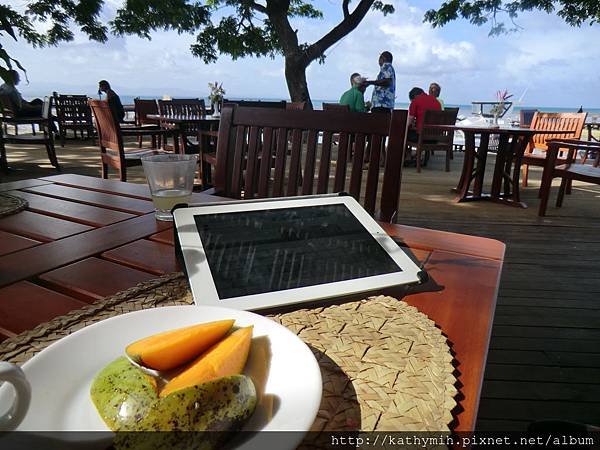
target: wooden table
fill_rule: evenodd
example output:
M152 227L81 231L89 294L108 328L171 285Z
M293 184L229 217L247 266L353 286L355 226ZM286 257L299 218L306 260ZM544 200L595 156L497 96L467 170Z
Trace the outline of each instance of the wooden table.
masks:
M472 126L472 125L463 126L457 125L429 125L429 127L456 131L463 131L465 136L465 156L461 175L457 187L453 190L458 194L454 201L459 202L478 200L488 200L508 205L526 208L526 204L520 201L519 183L521 162L525 151L533 135L538 134L565 134L572 133L572 131L538 130L529 128L515 127ZM491 135L498 135L498 145L493 178L489 195L483 192L483 186L486 162L489 149ZM480 135L479 148L476 147L476 135Z
M155 220L147 186L75 175L59 175L46 178L0 184L0 190L21 196L29 201L29 208L23 212L0 220L0 340L32 328L55 317L159 275L178 270L173 249L172 224ZM387 292L391 295L404 296L404 300L429 316L445 333L456 359L460 393L453 428L458 431L474 430L505 248L503 243L490 239L398 225L382 224L385 230L410 252L424 267L432 280L426 285L415 288L409 293ZM218 198L194 193L194 202L214 201Z
M183 152L185 148L186 131L191 128L201 130L204 126L208 130L213 130L214 126L217 128L221 118L208 115L188 116L171 116L148 114L147 119L157 120L163 127L165 123L176 130L180 138L181 142L176 139L175 141L174 150L176 153Z

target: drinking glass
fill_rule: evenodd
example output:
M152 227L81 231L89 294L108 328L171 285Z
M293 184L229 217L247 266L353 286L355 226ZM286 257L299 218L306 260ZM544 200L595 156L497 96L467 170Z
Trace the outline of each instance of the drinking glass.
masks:
M153 201L155 208L155 216L157 220L168 221L172 221L173 217L171 211L176 204L187 204L190 202L197 163L197 155L164 154L162 155L154 155L142 157L143 168L149 184Z

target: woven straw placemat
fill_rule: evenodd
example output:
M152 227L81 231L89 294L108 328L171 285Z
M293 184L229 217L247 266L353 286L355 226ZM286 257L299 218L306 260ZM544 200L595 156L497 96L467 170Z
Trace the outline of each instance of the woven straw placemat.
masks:
M21 198L6 194L0 192L0 217L8 216L9 215L14 214L26 208L28 205L27 201Z
M376 430L411 431L447 431L452 418L451 411L456 404L454 398L456 394L453 360L446 339L432 321L413 307L390 297L379 296L337 305L298 310L269 316L295 333L310 346L320 366L323 379L323 398L312 431L372 431ZM53 342L88 325L110 317L137 310L174 305L185 305L193 303L186 278L181 274L171 274L152 280L40 325L34 329L0 343L0 359L21 364Z

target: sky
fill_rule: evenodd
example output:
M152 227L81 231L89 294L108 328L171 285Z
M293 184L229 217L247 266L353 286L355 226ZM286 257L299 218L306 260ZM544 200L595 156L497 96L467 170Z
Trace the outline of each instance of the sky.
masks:
M386 49L394 55L397 103L408 101L408 91L416 85L425 88L434 80L442 86L442 97L447 104L468 104L474 100L494 100L496 91L506 89L523 105L531 106L600 108L600 45L600 25L584 25L580 28L570 27L559 17L541 12L522 13L517 20L521 31L498 37L488 37L489 25L478 27L460 19L438 30L423 22L424 11L440 6L441 1L394 0L396 12L384 17L379 11L371 11L354 31L327 51L324 64L312 63L306 72L312 99L336 100L349 86L349 74L357 72L371 79L378 74L378 55ZM49 95L53 92L91 95L96 92L98 79L107 79L120 95L205 97L208 93L208 82L222 81L228 98L289 98L284 75L282 58L246 58L235 61L222 55L216 64L207 64L191 55L189 47L195 40L194 35L171 32L155 32L150 41L134 37L111 37L106 44L94 43L78 32L74 41L50 48L34 49L22 40L15 42L3 39L2 45L27 68L29 84L22 82L20 89L25 97ZM332 0L314 0L314 4L324 12L324 19L300 19L292 22L301 42L315 42L341 19L341 2ZM109 20L120 0L108 0L102 16ZM21 8L25 0L8 0L9 4Z

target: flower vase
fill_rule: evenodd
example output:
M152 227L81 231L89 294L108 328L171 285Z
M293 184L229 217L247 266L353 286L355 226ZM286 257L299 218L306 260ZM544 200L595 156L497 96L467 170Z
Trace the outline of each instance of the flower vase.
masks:
M494 114L492 124L493 127L499 127L499 125L498 120L499 116L498 114Z

